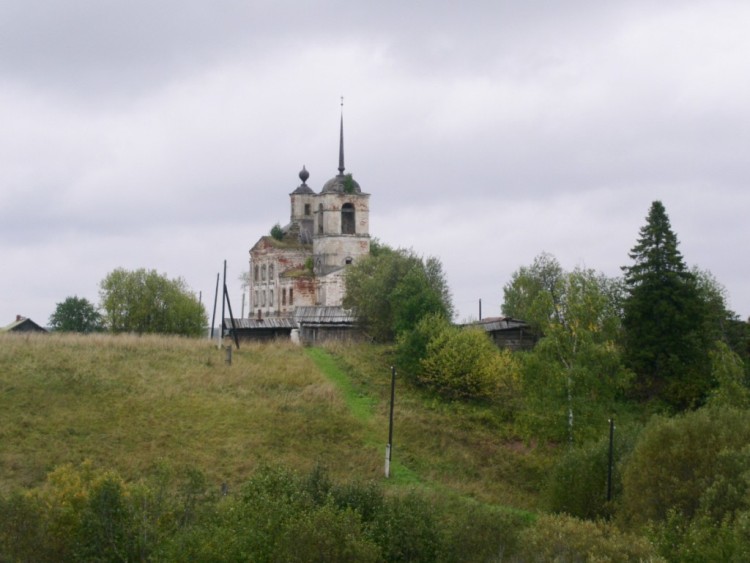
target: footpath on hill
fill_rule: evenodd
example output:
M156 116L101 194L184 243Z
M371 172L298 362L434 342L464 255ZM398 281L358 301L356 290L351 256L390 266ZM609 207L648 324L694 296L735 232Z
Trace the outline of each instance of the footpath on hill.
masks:
M314 361L315 365L334 383L341 393L347 406L354 417L366 426L368 430L367 446L375 447L382 446L384 472L385 470L385 448L387 441L387 420L385 427L379 424L374 411L376 400L360 393L355 389L350 379L344 371L338 364L336 358L322 348L311 347L305 349L310 358ZM424 484L417 474L396 459L391 460L391 482L396 485L411 484Z
M388 434L388 405L379 405L371 390L366 393L359 390L345 367L341 365L341 359L324 349L312 347L304 350L320 370L337 388L341 393L347 406L352 414L366 429L366 441L365 446L375 448L382 452L383 472L385 469L385 452ZM400 449L399 438L395 437L391 468L391 477L387 480L388 486L416 486L471 503L476 502L505 513L511 513L532 521L537 516L532 512L516 508L503 504L489 503L478 500L474 495L460 492L447 483L424 477L420 472L404 464L399 454L404 452ZM397 437L399 425L405 423L399 420L399 398L397 390L395 405L395 427ZM445 460L430 460L431 465L445 463ZM382 391L373 393L383 396ZM413 454L409 459L415 460Z

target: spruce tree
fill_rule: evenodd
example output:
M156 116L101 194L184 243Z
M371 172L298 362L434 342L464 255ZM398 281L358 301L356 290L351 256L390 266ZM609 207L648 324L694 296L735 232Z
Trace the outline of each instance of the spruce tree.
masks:
M677 409L698 405L705 397L711 385L709 355L712 338L705 332L707 309L698 289L695 277L688 269L678 248L678 240L672 229L663 204L659 201L653 201L645 225L641 229L638 241L629 254L634 264L623 269L628 294L624 303L625 362L636 373L636 390L640 397L648 399L659 398Z

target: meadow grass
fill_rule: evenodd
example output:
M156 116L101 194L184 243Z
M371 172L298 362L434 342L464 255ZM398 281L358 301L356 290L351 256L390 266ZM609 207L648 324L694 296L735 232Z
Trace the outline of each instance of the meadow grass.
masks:
M537 509L539 502L540 484L553 459L553 452L529 446L515 436L513 425L505 420L495 407L483 404L447 401L413 385L397 374L394 416L392 482L397 485L421 485L444 493L450 491L486 503L515 507L528 510ZM371 398L373 423L380 452L380 458L384 460L387 438L393 353L391 347L366 344L333 344L326 347L346 376L353 393Z
M285 343L245 343L234 353L231 367L224 362L224 350L205 340L163 337L2 334L0 338L0 493L39 485L52 469L68 462L77 465L89 460L96 466L114 469L127 479L136 480L164 467L200 469L212 485L244 483L259 465L278 464L303 472L323 465L333 478L351 481L383 480L392 359L389 347L360 344L308 349ZM438 495L450 494L483 502L531 510L538 505L538 484L549 463L549 454L516 441L512 428L489 406L444 401L398 378L396 391L392 477L387 483L390 489L424 488Z
M328 467L332 475L369 478L377 474L377 466L362 449L363 430L357 418L351 414L336 387L322 375L302 349L292 345L245 345L234 353L232 366L224 364L224 351L207 341L160 337L41 335L0 335L0 490L37 486L54 467L66 463L79 464L85 460L118 470L124 477L134 479L165 463L175 467L195 467L205 472L210 481L236 483L246 480L259 463L279 463L304 471L318 464Z

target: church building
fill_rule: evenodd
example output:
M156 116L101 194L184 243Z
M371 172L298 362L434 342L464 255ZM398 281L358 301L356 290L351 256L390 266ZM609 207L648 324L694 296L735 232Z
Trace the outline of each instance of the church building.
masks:
M273 229L271 235L261 237L250 250L249 288L250 316L256 319L280 318L293 318L300 308L340 308L344 297L344 275L347 267L369 253L370 245L369 222L369 194L363 192L351 174L345 174L344 154L343 119L342 113L340 127L338 174L324 184L318 193L307 184L310 175L304 166L299 174L300 184L290 195L290 222L280 229Z

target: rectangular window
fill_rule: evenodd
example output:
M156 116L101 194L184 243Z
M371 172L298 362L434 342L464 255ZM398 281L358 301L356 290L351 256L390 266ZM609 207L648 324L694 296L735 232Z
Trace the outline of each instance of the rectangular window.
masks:
M293 290L291 287L289 290L289 305L293 305Z
M286 304L286 288L283 288L282 291L282 306L285 306Z
M308 203L304 205L304 215L306 216L310 216L311 212L311 207L309 203Z

